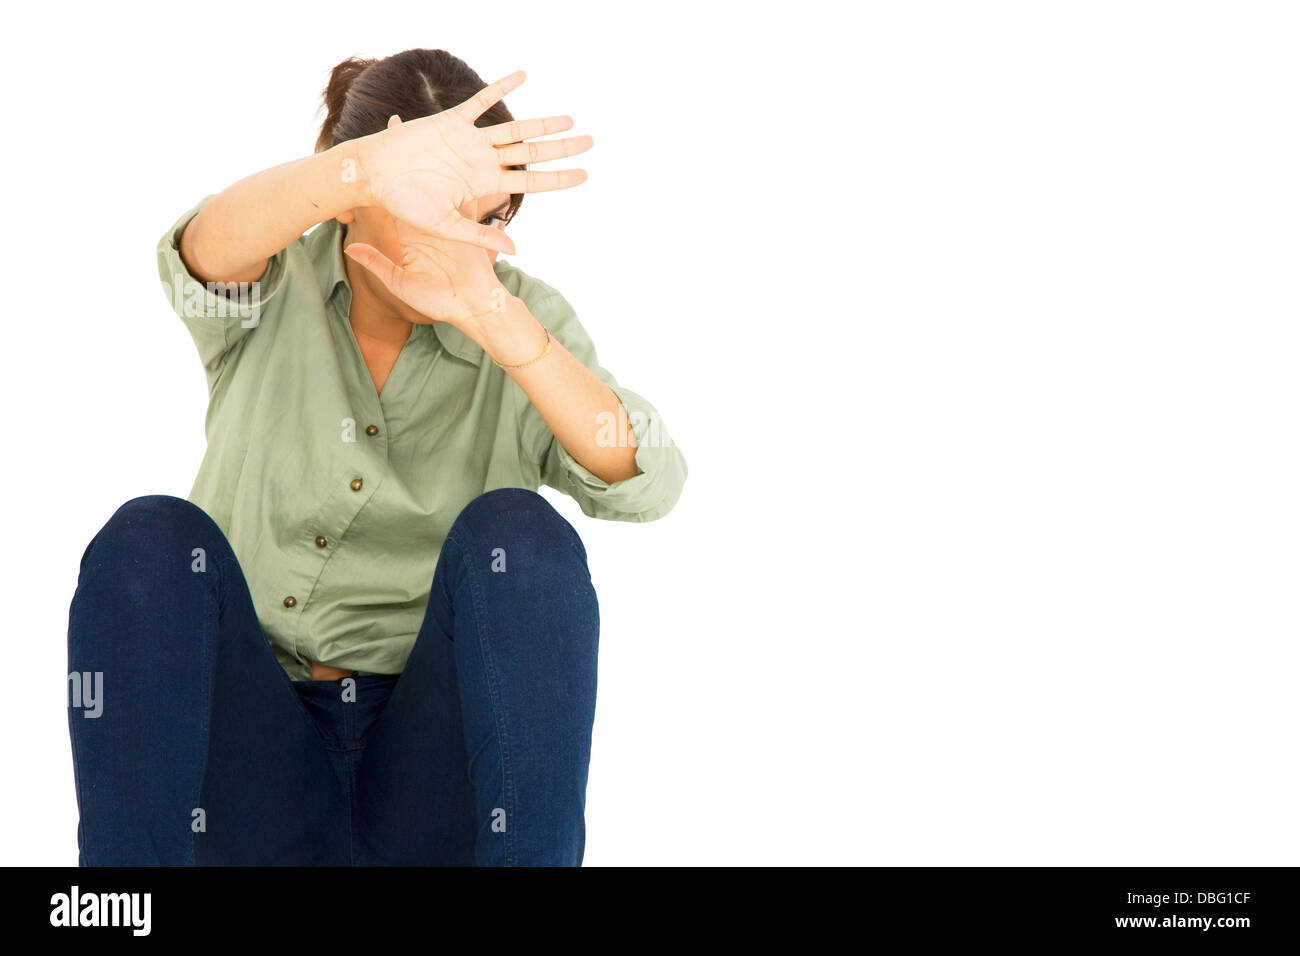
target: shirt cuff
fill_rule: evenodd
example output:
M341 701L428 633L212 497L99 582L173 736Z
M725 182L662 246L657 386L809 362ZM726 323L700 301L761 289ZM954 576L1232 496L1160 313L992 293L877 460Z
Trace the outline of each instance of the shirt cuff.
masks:
M267 305L278 295L285 273L284 252L271 257L261 277L253 282L239 283L207 283L197 278L188 270L180 253L181 237L186 227L215 193L206 197L181 216L160 239L157 245L158 270L163 289L174 311L187 327L195 341L205 368L214 371L229 350L245 335L260 324Z
M569 486L568 491L588 516L604 519L644 522L655 520L667 514L679 499L688 471L684 457L668 434L658 413L648 401L630 390L619 386L610 386L622 404L637 443L635 459L639 474L611 484L596 476L574 458L558 441L554 441L554 451L562 473ZM619 422L612 420L603 424L602 434L610 436L610 441L624 441L625 430Z

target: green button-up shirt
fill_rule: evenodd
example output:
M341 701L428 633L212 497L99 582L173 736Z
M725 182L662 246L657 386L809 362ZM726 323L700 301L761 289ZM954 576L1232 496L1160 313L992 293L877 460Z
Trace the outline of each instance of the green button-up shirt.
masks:
M565 347L615 391L638 440L636 476L610 484L590 473L562 447L521 388L468 337L448 323L414 325L379 396L370 377L348 318L351 300L338 220L328 220L272 257L260 281L230 295L209 287L189 274L179 254L180 235L210 195L180 217L157 244L158 267L168 299L192 335L208 379L207 451L188 499L210 515L228 538L247 580L255 610L277 658L292 680L310 679L309 660L365 674L400 674L422 624L439 551L453 521L470 500L492 488L549 485L572 496L588 516L646 522L668 513L680 495L688 468L654 408L597 364L595 349L568 302L554 289L499 257L493 267L499 279Z

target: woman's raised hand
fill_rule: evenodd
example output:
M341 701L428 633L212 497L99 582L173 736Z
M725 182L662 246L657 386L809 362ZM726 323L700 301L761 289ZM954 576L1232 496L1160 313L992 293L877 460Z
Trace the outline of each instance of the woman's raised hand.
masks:
M582 153L593 145L590 135L535 142L529 140L570 129L574 123L568 115L516 121L485 127L474 126L475 120L525 80L525 71L518 71L490 85L457 106L426 117L403 121L394 115L385 130L362 138L357 145L367 193L373 205L383 207L396 219L426 233L512 255L516 248L504 232L481 224L461 214L460 207L492 194L539 192L573 187L587 180L582 169L553 171L511 170L504 167L549 161Z

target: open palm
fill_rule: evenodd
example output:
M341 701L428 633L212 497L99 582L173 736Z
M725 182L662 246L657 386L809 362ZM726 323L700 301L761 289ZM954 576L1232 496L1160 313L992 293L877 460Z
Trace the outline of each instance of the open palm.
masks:
M394 115L387 129L364 139L360 156L372 202L386 209L395 219L432 236L462 242L508 254L516 250L507 235L464 216L459 208L492 194L539 192L573 187L587 180L585 171L578 169L543 172L505 168L563 158L586 151L593 144L589 135L528 143L524 141L570 129L573 121L566 115L511 122L485 127L474 126L475 120L525 79L521 70L487 87L457 106L426 117L404 121Z

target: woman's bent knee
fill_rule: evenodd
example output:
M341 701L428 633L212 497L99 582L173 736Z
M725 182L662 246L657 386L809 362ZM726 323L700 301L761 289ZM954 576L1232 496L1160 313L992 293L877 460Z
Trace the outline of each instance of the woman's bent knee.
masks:
M174 548L192 542L191 548L211 546L212 530L220 531L207 513L190 501L173 496L157 494L135 497L120 505L83 552L81 564L83 571L91 551L127 552L139 556L152 556L171 552Z
M160 620L198 619L224 600L223 566L230 558L229 546L212 518L191 501L167 495L147 495L130 499L117 509L85 549L69 613L69 651L83 654L129 645L145 633L151 633ZM176 632L200 634L201 628L173 627Z
M463 508L453 525L450 534L462 540L467 538L481 546L485 545L508 552L512 546L517 550L537 547L553 553L557 545L571 546L585 566L586 551L579 535L570 523L543 497L535 491L519 488L500 488L479 495Z
M147 603L156 599L159 588L172 589L194 573L212 571L229 557L229 546L214 520L192 502L169 495L147 495L130 499L118 508L87 546L82 556L74 605L89 591L101 597L112 591L121 598ZM204 575L214 587L219 587L219 574Z

